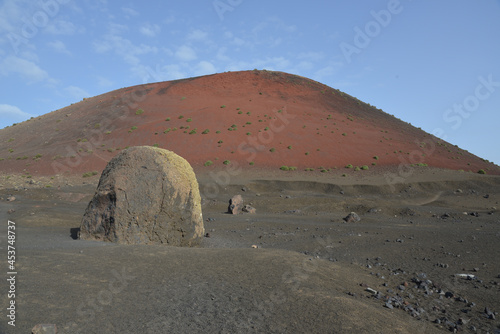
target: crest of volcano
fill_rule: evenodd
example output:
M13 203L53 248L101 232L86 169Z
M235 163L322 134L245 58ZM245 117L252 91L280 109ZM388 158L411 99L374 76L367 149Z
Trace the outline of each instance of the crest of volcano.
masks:
M499 168L455 146L441 140L347 94L309 79L281 72L255 70L224 73L180 80L140 85L121 89L90 98L25 122L0 130L0 148L1 170L5 172L24 171L35 175L74 174L102 170L110 159L126 146L153 145L173 151L186 159L199 172L237 164L243 168L276 169L282 166L293 166L299 168L339 168L348 165L359 166L368 165L370 169L403 164L418 164L444 168L477 172L481 168L493 174L499 173Z

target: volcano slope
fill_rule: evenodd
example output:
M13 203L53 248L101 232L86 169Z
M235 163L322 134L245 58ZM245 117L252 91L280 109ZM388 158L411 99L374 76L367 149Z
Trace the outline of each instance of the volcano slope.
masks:
M499 329L500 291L500 241L498 207L500 199L498 167L338 91L304 78L276 72L253 71L231 73L127 88L85 100L68 107L0 131L0 229L0 246L6 257L8 219L16 224L16 327L9 326L3 310L0 333L27 333L38 323L56 324L59 333L442 333L452 331L493 333ZM194 166L199 181L206 235L200 247L188 248L101 243L75 239L84 211L95 191L99 175L109 159L127 146L156 144L180 154ZM257 214L227 215L227 202L236 193L257 209ZM3 279L0 309L7 310L9 287ZM358 223L347 223L343 219L352 210L362 218ZM294 166L297 170L279 170L283 166ZM349 164L370 169L344 168ZM481 168L487 175L476 173Z
M477 172L481 169L490 174L500 174L498 167L462 150L346 94L311 80L286 73L254 70L250 71L225 73L176 81L148 84L121 89L88 99L0 131L0 156L3 172L24 172L31 175L71 175L102 170L110 159L126 146L153 145L174 151L189 161L197 173L224 167L223 162L237 164L246 170L263 168L272 170L283 166L321 170L366 165L371 169L385 166L412 165L418 164L450 169Z

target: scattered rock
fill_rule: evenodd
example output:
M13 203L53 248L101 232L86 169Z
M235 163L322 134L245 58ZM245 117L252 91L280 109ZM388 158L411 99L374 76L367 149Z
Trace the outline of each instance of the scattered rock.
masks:
M149 146L140 146L124 150L110 161L101 175L96 193L87 208L80 226L79 239L110 241L125 244L166 244L176 246L192 246L200 244L204 234L199 187L193 169L187 161L173 152Z
M9 214L11 214L15 212L15 210L14 209L10 209L6 212Z
M254 244L255 245L253 245L250 247L255 249L260 247L258 246Z
M249 205L245 205L242 209L242 211L247 213L254 214L256 213L256 209L253 207Z
M361 220L359 216L354 212L352 212L347 215L347 216L343 218L344 221L348 223L353 223L357 222Z
M16 197L15 197L11 195L12 196L7 197L6 200L7 202L11 202L16 200Z
M34 326L32 330L32 334L56 334L57 332L57 328L55 324L39 324L35 326Z
M230 199L228 209L228 213L233 214L239 214L243 206L243 199L241 195L235 195Z

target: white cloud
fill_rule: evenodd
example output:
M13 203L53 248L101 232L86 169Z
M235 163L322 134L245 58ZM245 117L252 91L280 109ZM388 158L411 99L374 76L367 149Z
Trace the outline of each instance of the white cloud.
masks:
M194 75L197 76L212 74L217 72L215 66L211 63L207 61L200 61L195 67L194 71Z
M197 58L195 51L190 47L185 45L179 47L175 53L175 56L180 60L185 62L190 61L191 61Z
M196 29L188 34L187 38L191 40L204 40L207 38L208 34L208 33L198 29Z
M50 42L47 44L57 52L69 55L71 55L71 53L67 50L66 46L63 42L59 40L54 40L56 41Z
M62 20L56 20L54 21L50 21L46 28L45 27L45 31L51 34L58 35L74 35L77 31L78 30L74 23L68 21Z
M298 54L297 58L302 60L316 62L321 61L325 57L324 53L320 52L302 52Z
M231 59L230 57L226 55L227 49L227 47L221 47L217 52L216 56L217 60L228 63L227 62L231 61Z
M43 70L34 63L30 61L18 57L12 56L7 56L0 64L0 75L7 76L11 74L15 74L19 75L25 79L30 83L38 82L50 78L47 72Z
M5 104L0 104L0 118L3 120L10 120L14 121L11 123L23 121L30 118L36 116L23 111L21 109L16 106Z
M96 41L94 43L94 48L97 53L105 53L110 51L114 51L118 55L123 58L126 63L133 65L137 65L141 62L138 56L158 52L157 48L142 44L138 45L134 45L131 41L120 36L111 34L109 34L104 36L102 40Z
M148 23L141 27L139 30L142 34L149 37L153 37L160 33L161 30L159 25L155 24L153 25Z
M125 14L126 17L129 18L133 16L135 16L139 15L139 12L131 8L126 7L122 7L121 9Z
M109 87L113 85L113 81L112 81L109 79L104 77L98 76L97 78L97 82L100 87Z
M69 86L64 89L65 93L69 95L72 98L76 100L80 100L84 98L84 97L88 97L91 95L90 94L81 88L76 86Z

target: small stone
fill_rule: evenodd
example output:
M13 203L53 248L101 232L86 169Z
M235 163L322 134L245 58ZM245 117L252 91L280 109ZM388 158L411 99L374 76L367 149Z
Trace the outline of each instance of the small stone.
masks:
M15 210L14 209L10 209L6 212L9 214L11 214L15 212Z
M344 221L348 223L353 223L357 222L361 220L359 216L354 212L352 212L347 215L347 216L343 218Z
M9 202L15 201L16 199L16 197L12 196L8 196L10 197L7 197L6 201Z
M256 213L256 209L253 207L249 205L245 205L242 209L242 211L247 213L254 214Z
M259 248L258 246L254 244L255 245L253 245L250 247L256 249Z
M56 334L57 332L57 328L55 324L39 324L35 326L34 326L32 330L32 334Z
M384 305L386 308L393 309L394 307L390 302L386 302Z
M210 238L210 233L207 232L205 235L206 238Z

